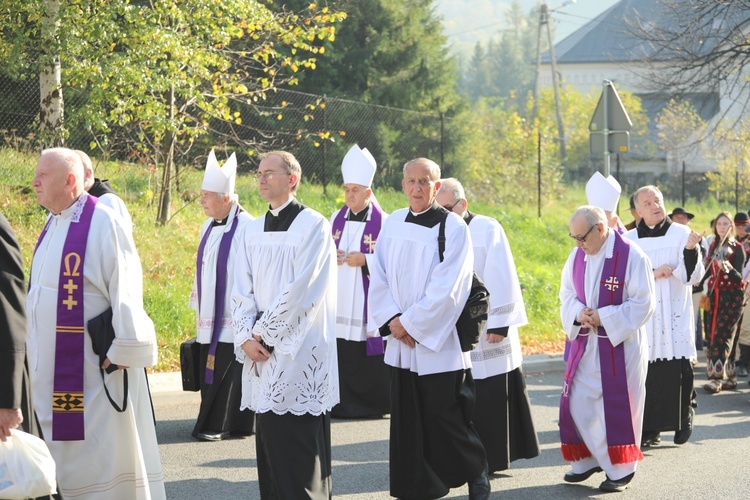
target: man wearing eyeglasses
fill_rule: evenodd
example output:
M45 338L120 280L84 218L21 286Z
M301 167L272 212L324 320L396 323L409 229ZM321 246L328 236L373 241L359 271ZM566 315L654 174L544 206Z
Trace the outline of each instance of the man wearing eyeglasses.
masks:
M560 293L562 323L570 344L561 398L559 423L563 457L571 463L572 469L562 478L567 482L576 483L584 481L595 473L605 471L606 479L598 486L602 491L613 492L623 491L633 478L639 460L643 458L640 448L640 434L644 407L648 352L645 324L654 311L654 281L650 262L642 250L608 226L607 218L601 207L583 206L575 211L569 222L570 236L576 241L576 248L571 251L562 273Z
M540 455L539 444L531 414L530 405L522 370L522 355L518 328L528 323L521 289L510 246L503 227L495 220L469 211L464 188L456 178L443 178L436 199L446 209L458 214L469 227L474 253L474 270L490 291L490 305L486 331L471 354L473 376L476 388L476 404L473 422L486 450L489 473L508 469L511 462L522 458L529 459Z
M232 296L235 354L243 366L243 389L241 409L248 408L256 412L256 448L260 495L261 499L276 498L331 498L330 411L339 399L335 336L336 284L336 255L328 219L299 203L295 196L301 176L301 167L294 156L285 151L275 151L262 156L258 170L259 195L269 203L269 212L245 225L236 259L234 290Z
M692 285L699 282L704 273L699 244L703 236L683 225L674 223L667 217L662 192L656 186L643 186L634 193L636 208L642 219L636 228L626 233L625 237L637 244L651 260L655 282L656 310L647 325L649 352L649 360L642 446L652 446L660 444L662 431L675 431L674 443L680 445L686 443L692 434L694 410L697 406L692 362L697 356L695 342L695 324L693 320Z
M468 227L455 213L449 213L436 202L435 196L440 187L440 168L433 160L418 158L405 163L402 186L409 201L409 208L397 210L388 217L380 233L372 265L368 301L370 323L380 326L381 335L390 335L385 354L385 361L391 368L390 495L401 498L437 498L447 495L450 489L469 483L469 499L489 499L490 487L484 448L471 422L474 399L474 385L469 352L462 352L455 326L469 295L473 274L473 252ZM438 238L441 221L445 221L445 248L443 261L439 256Z

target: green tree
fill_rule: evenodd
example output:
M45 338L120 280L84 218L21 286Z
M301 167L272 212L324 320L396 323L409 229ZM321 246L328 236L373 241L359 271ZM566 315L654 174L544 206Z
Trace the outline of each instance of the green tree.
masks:
M537 8L531 9L528 14L524 14L522 4L515 0L505 15L506 25L512 27L501 31L499 35L486 42L484 51L481 43L477 43L470 63L461 68L463 73L461 79L463 86L460 91L474 102L481 97L498 97L503 98L504 105L519 108L524 105L527 93L533 90L535 73L534 63L536 56L537 34L539 13ZM541 41L546 44L546 37Z
M334 4L348 15L340 28L334 41L325 41L326 53L317 71L301 75L298 88L304 92L347 98L379 105L426 112L450 111L459 103L455 83L456 67L443 34L440 20L434 13L435 0L342 0ZM283 0L285 5L294 9L304 0Z
M19 63L33 72L42 72L49 64L47 58L37 57L44 50L37 35L50 21L45 15L51 16L58 30L63 85L86 93L88 106L68 115L68 126L82 127L91 133L91 147L107 147L107 136L117 127L138 138L134 146L150 156L151 163L164 169L157 220L162 223L168 220L175 155L178 147L189 148L195 139L207 133L216 121L238 124L242 121L241 109L259 99L278 85L295 81L301 68L314 69L321 48L313 44L314 40L335 38L335 23L346 16L312 5L298 12L274 12L257 0L178 0L110 2L106 0L60 2L57 14L45 4L58 4L57 0L31 0L27 2L0 0L0 21L5 28L0 37L0 60Z
M667 105L656 117L657 136L660 149L666 152L668 167L670 164L674 170L682 161L690 148L696 141L699 135L704 129L706 125L692 104L687 100L679 100L671 99Z
M717 129L709 157L715 162L715 171L705 173L709 183L709 189L720 203L727 202L735 202L740 211L750 203L750 195L748 194L750 174L750 127L742 121L730 127L726 126Z

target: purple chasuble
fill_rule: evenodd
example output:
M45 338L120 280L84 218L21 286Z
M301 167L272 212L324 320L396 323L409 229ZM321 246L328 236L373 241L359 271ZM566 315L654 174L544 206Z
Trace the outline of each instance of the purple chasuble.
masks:
M643 455L635 441L630 404L623 343L613 347L603 327L599 326L596 333L598 340L606 435L609 457L613 464L628 463L643 459ZM585 351L589 334L595 333L583 328L577 338L570 342L563 388L561 397L559 421L563 456L565 460L576 461L590 457L591 453L581 439L575 427L570 411L569 393L573 390L573 379L579 363ZM612 257L605 260L599 285L599 295L598 308L622 303L630 244L617 231L613 231L615 239ZM579 248L575 256L572 270L574 287L579 301L586 305L585 288L585 253Z
M215 367L215 357L223 321L223 315L225 307L225 298L227 275L227 264L233 237L236 231L238 224L240 208L236 205L233 222L229 230L223 233L219 246L216 271L216 280L213 323L211 340L208 355L204 380L204 384L213 384ZM203 236L199 245L197 259L197 269L198 313L200 316L200 309L202 289L202 277L203 255L207 241L212 229L210 224Z
M84 397L84 280L83 274L88 235L95 207L98 201L95 197L86 195L79 219L71 221L63 248L59 270L58 291L57 297L54 378L52 401L52 441L85 440ZM52 218L49 218L36 244L35 253L46 234Z

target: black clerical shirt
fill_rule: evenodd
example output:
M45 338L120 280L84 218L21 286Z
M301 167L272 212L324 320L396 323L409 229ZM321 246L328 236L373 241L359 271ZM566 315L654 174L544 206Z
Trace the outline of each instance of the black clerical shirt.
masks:
M268 232L287 231L295 219L306 207L298 202L295 198L290 201L290 203L279 212L278 216L274 216L270 210L270 206L266 215L264 225L264 232Z
M415 214L410 210L409 210L405 219L405 222L412 223L425 227L431 228L437 225L445 218L448 211L443 207L434 201L431 207L425 211L419 214Z
M89 194L98 198L106 194L115 194L115 193L107 179L103 180L103 181L95 177L93 186L88 190Z

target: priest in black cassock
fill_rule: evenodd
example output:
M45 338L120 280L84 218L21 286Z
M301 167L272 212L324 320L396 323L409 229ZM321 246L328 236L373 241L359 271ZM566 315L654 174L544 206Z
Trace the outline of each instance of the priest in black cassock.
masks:
M6 218L0 212L0 440L5 441L10 435L10 430L20 427L23 431L41 437L41 433L31 400L30 385L26 360L26 319L25 310L26 294L21 251L14 232ZM60 498L59 495L44 498Z
M694 387L693 363L697 356L695 342L695 325L692 307L692 285L697 284L705 272L700 249L701 235L684 225L672 223L666 215L663 195L656 186L645 186L638 189L633 196L641 219L636 228L623 235L634 242L644 251L651 261L655 283L656 310L646 325L649 349L649 359L643 427L642 446L655 446L661 444L661 431L675 431L674 443L680 445L685 444L692 434L694 414L697 403Z
M372 192L371 186L376 169L376 162L367 149L361 149L355 143L344 158L341 169L344 182L346 204L331 215L332 236L337 248L338 278L338 295L336 325L340 396L340 402L332 409L332 418L379 418L390 412L389 371L384 362L384 343L375 326L367 323L367 296L369 288L369 269L378 236L387 214L383 212Z
M256 411L256 448L260 495L262 499L332 498L330 412L339 399L335 333L336 295L336 255L329 222L325 217L299 203L294 196L301 177L301 168L295 157L288 152L276 151L263 155L257 173L260 196L269 203L269 212L245 226L235 268L235 282L232 300L235 352L239 361L243 362L243 391L241 407Z
M22 426L24 431L39 435L36 422L31 407L28 374L25 364L26 356L25 342L26 332L25 303L26 295L21 252L15 234L6 218L0 213L0 381L0 440L5 441L10 435L10 430Z
M508 469L511 462L522 458L529 459L540 455L539 444L533 421L522 368L522 355L518 328L528 323L521 289L511 249L503 227L495 219L470 212L464 188L456 178L444 178L436 199L443 207L458 214L469 227L474 253L474 270L490 291L490 306L486 331L471 354L473 376L475 380L477 400L473 420L486 451L490 473Z
M391 365L390 494L400 498L437 498L447 495L450 489L469 483L469 498L474 499L489 499L490 489L485 451L471 420L475 397L469 352L462 352L455 326L470 292L474 259L469 229L459 216L446 210L434 199L440 187L440 167L430 159L418 158L405 163L402 185L410 206L392 213L386 221L379 236L372 267L368 306L369 321L380 326L381 335L391 335L386 347L385 362ZM445 252L442 262L438 251L438 235L441 221L445 221Z

